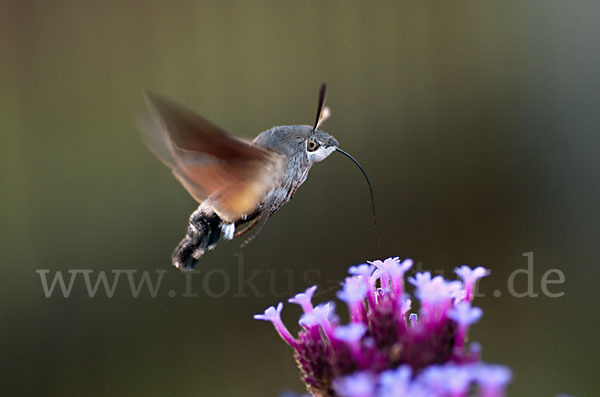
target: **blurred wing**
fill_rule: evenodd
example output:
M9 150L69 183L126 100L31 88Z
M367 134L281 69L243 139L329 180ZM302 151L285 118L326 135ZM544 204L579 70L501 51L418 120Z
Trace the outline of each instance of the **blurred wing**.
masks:
M277 185L285 170L286 160L284 156L232 136L220 128L191 111L155 94L146 94L152 117L138 118L138 125L148 146L173 172L192 196L199 202L209 199L211 204L219 215L226 220L232 221L251 213L266 193Z

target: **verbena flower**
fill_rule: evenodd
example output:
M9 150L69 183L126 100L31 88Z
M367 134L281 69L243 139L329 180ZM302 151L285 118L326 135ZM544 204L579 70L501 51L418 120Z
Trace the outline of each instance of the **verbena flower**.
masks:
M476 281L490 273L480 266L474 269L462 266L455 271L462 281L451 281L427 272L419 273L407 280L414 286L414 295L419 301L419 312L411 312L412 302L405 290L404 275L412 267L412 261L390 258L350 267L349 274L337 295L347 306L350 322L342 326L336 314L334 301L313 306L312 298L316 290L314 285L288 301L300 305L304 312L299 321L301 329L295 338L287 329L279 317L284 304L269 308L262 314L255 315L255 319L271 321L280 335L294 350L294 355L308 391L312 396L365 397L465 397L469 396L502 397L512 375L507 367L482 363L479 359L479 348L477 344L467 344L469 327L481 318L482 312L480 308L472 306Z

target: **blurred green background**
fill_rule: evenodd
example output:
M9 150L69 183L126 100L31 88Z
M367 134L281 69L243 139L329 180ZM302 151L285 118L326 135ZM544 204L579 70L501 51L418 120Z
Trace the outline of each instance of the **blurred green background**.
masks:
M367 190L358 170L336 153L315 168L292 202L277 213L257 240L241 252L237 242L225 242L204 258L192 283L196 298L183 298L184 277L169 264L169 254L184 233L188 215L196 205L170 173L142 144L133 116L145 109L140 90L147 87L185 104L234 133L249 138L274 125L313 122L318 86L327 81L332 117L323 127L364 164L374 184L385 254L412 257L426 269L450 271L459 264L484 265L493 271L481 284L484 318L472 328L471 339L482 343L484 360L509 365L516 375L509 391L512 396L594 395L600 388L597 372L599 315L597 289L599 279L600 123L600 3L593 1L553 1L431 2L232 2L2 1L0 6L1 252L1 395L104 396L276 396L285 389L303 390L289 348L280 341L269 324L252 320L252 315L315 282L328 289L343 277L347 267L376 257ZM44 295L37 269L110 271L116 269L167 270L156 298L144 291L134 300L124 275L111 299L102 291L90 299L80 278L69 298ZM522 253L534 251L534 285L538 298L515 298L506 293L510 273L528 263ZM550 286L553 292L565 291L563 298L543 297L539 288L543 273L553 267L565 272L566 284ZM239 283L239 253L243 252L243 278L260 271L253 280L261 296ZM299 308L286 305L284 319L295 330ZM519 292L526 289L524 277L517 277ZM316 300L334 298L331 290Z

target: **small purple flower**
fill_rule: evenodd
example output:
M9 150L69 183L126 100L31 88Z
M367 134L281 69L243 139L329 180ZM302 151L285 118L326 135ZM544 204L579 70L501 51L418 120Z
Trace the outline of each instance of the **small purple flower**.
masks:
M364 365L365 359L364 354L363 356L360 342L367 330L367 326L362 323L351 323L347 325L338 326L334 331L334 338L345 343L349 348L353 358L360 368Z
M337 293L337 297L348 304L352 304L357 302L361 302L365 299L367 292L367 286L364 282L360 277L347 277L342 285L343 289Z
M394 258L389 258L383 261L379 260L369 262L373 265L377 267L380 272L380 277L382 281L382 287L385 289L388 285L388 277L391 284L392 292L393 296L402 296L404 284L403 282L404 274L413 266L413 261L409 259L400 262L399 257Z
M412 379L411 380L412 371L409 366L404 365L394 369L384 371L380 374L378 396L384 397L391 396L407 396L411 387Z
M348 273L352 275L359 275L363 276L368 277L372 274L373 270L373 267L369 264L360 264L362 265L352 266L349 268Z
M367 329L367 325L360 323L349 323L351 324L339 326L335 329L334 334L336 338L345 342L350 343L355 343L359 341L364 335Z
M312 298L317 288L316 284L315 286L308 287L305 292L296 294L293 298L288 299L288 302L297 304L301 306L304 312L308 314L308 313L312 312L313 308L312 302Z
M449 317L458 323L458 324L468 326L478 321L481 317L483 313L481 309L477 307L472 307L470 303L465 301L462 301L455 305L455 306L449 313Z
M375 286L375 282L378 276L373 277L374 270L375 270L373 266L369 264L363 264L356 266L351 266L349 269L349 274L356 276L362 280L365 284L367 288L367 299L369 303L374 304L375 300L375 292L374 294Z
M402 303L402 304L400 307L400 313L403 318L407 317L406 316L406 314L412 307L412 300L408 298L406 298Z
M314 308L313 313L319 323L322 324L332 321L337 321L337 318L335 314L335 309L336 305L335 302L330 301L330 302L323 303L318 305Z
M512 374L509 369L500 365L480 364L476 366L476 374L475 376L481 391L481 397L500 397L504 396L504 390L512 378Z
M372 375L366 372L360 372L352 375L344 377L335 382L334 388L340 397L370 397L374 396L376 384L375 382L376 378Z
M420 376L420 381L427 386L427 388L439 395L446 395L454 397L464 396L466 397L471 383L473 380L473 376L472 372L468 366L459 366L451 364L440 366L432 366L426 369Z
M331 337L333 331L332 327L332 323L337 323L337 317L335 314L335 302L328 302L326 303L320 304L313 308L313 310L309 313L304 314L301 318L299 322L303 327L308 328L316 326L321 326L324 332L330 337Z
M429 272L417 273L414 278L408 279L416 288L416 295L421 302L420 316L425 323L432 324L441 324L447 316L449 308L451 308L452 302L456 297L461 295L462 285L461 281L449 281L445 280L440 276L431 277Z
M258 314L254 315L254 319L268 321L272 322L275 328L279 334L290 346L295 347L297 342L294 338L289 332L283 323L280 316L284 304L280 302L277 306L277 308L271 306L265 310L264 314Z
M356 276L352 277L347 277L342 285L343 289L336 294L338 298L346 303L349 309L351 320L354 322L360 322L364 317L364 312L363 301L367 295L368 283L365 283L364 276Z
M469 301L473 301L473 291L476 283L479 279L484 277L490 274L489 270L486 269L480 266L472 269L465 265L455 269L455 272L462 280L465 286L465 295L464 299Z
M417 288L419 288L426 283L432 282L431 281L432 277L431 276L431 272L428 271L424 272L416 273L414 277L409 277L409 279L408 279L411 284Z
M458 295L462 287L462 283L458 281L446 281L441 276L437 276L429 280L423 279L421 283L417 287L417 297L422 301L429 304L435 304L448 301Z
M472 307L470 301L461 301L455 305L455 307L449 312L448 317L456 322L459 327L455 339L455 347L461 349L464 345L469 326L479 320L483 313L481 309L477 307Z

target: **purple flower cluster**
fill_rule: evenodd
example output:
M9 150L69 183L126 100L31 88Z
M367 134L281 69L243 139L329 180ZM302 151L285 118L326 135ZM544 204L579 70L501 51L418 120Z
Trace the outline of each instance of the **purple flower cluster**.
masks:
M488 271L480 266L474 269L464 266L455 270L461 280L449 281L428 272L418 273L407 280L414 286L414 294L420 303L418 313L411 312L412 302L405 290L405 273L413 266L410 259L389 258L384 261L378 260L349 268L349 274L337 295L348 307L350 323L342 325L335 313L335 302L328 302L313 306L312 300L316 285L288 300L301 306L304 312L299 321L301 329L295 338L282 323L280 315L284 303L268 308L263 314L255 315L255 319L271 321L279 334L294 350L294 354L309 393L314 396L365 397L419 397L423 396L454 397L477 395L484 397L501 397L511 377L509 369L501 366L485 364L479 361L479 349L477 344L467 345L468 328L482 316L482 310L471 305L477 280L487 275ZM472 394L475 386L479 394Z

